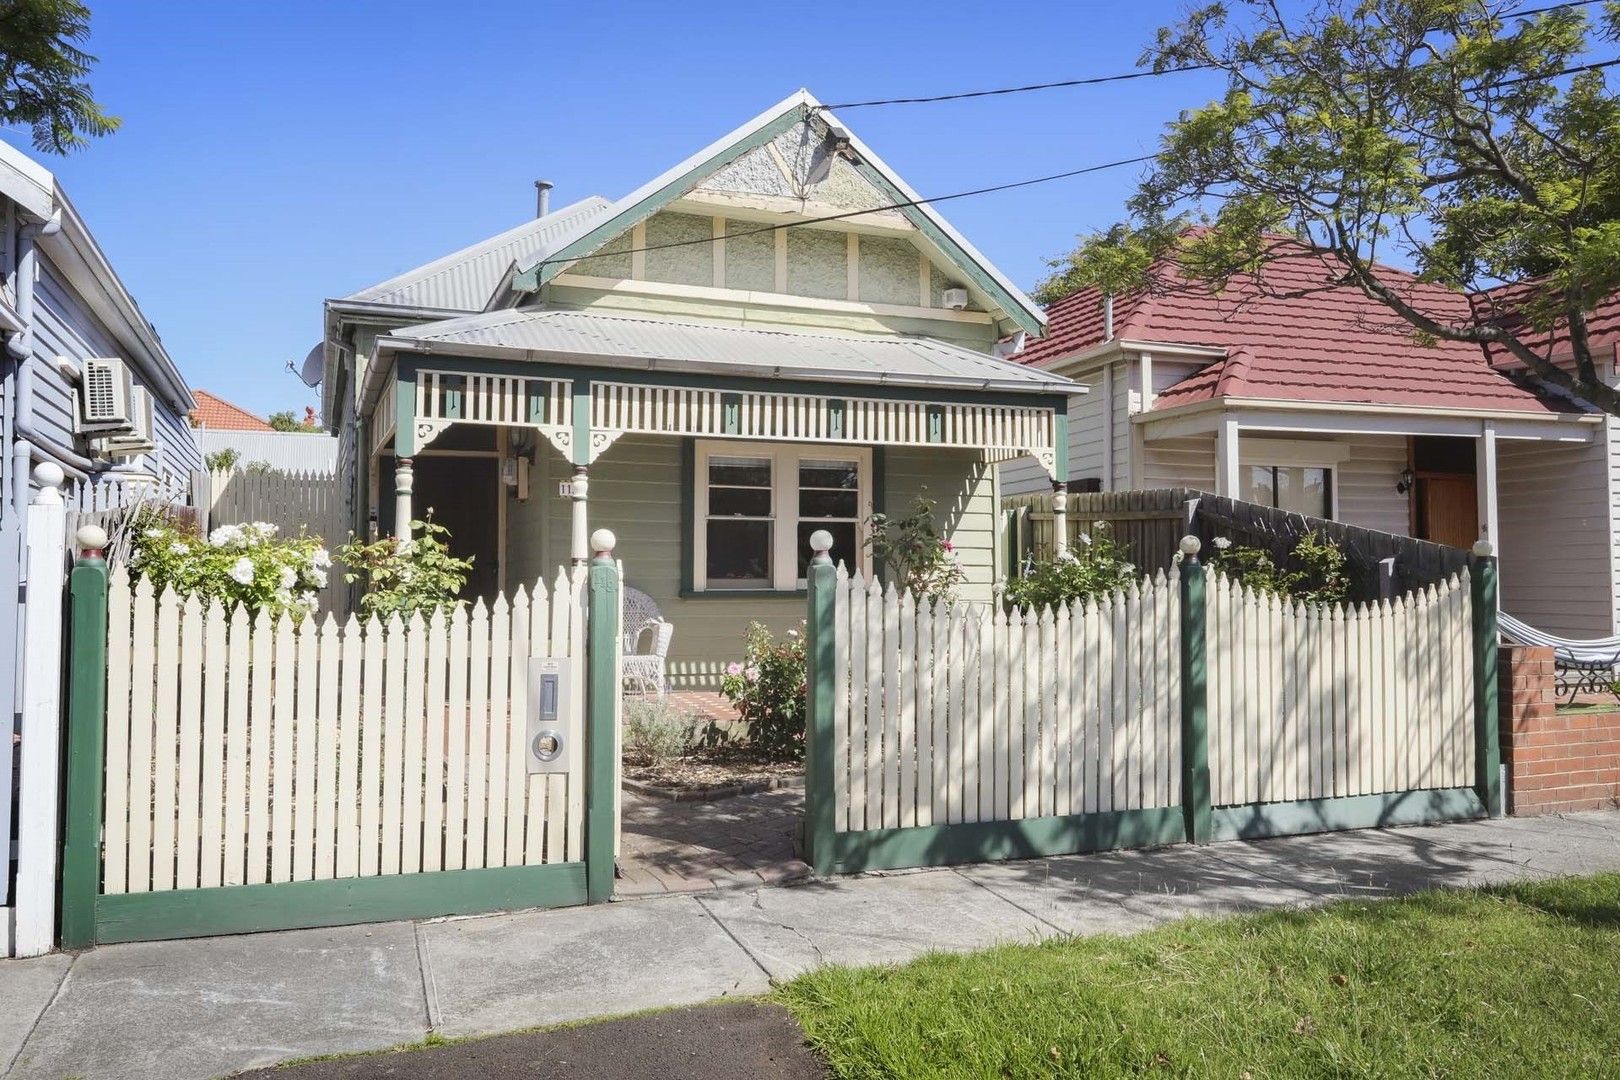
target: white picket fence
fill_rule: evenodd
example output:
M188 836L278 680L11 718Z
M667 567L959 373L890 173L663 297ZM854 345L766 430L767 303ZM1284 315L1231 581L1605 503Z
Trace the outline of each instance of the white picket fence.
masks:
M584 792L582 755L566 775L527 775L526 763L527 664L531 655L569 656L574 686L584 686L583 587L559 572L554 584L432 618L293 621L154 592L146 579L133 586L120 568L110 582L103 893L129 893L579 861L582 857ZM583 693L567 718L571 745L581 742Z
M839 568L834 605L834 752L835 830L840 832L1057 816L1175 806L1180 802L1179 582L1174 570L1102 600L1034 613L1005 613L991 605L956 603L932 605Z
M1470 786L1474 781L1474 690L1470 588L1467 573L1392 602L1310 607L1259 594L1217 574L1210 574L1207 617L1209 750L1213 805L1228 806Z
M260 520L277 526L283 536L296 536L301 532L322 538L328 547L337 547L346 541L354 526L347 513L347 480L326 472L258 471L240 469L208 473L208 529ZM333 573L320 595L319 609L324 612L347 613L349 588L341 573Z

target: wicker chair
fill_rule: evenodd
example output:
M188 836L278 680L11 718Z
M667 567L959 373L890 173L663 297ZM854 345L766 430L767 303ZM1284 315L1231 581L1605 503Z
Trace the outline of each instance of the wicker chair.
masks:
M673 624L664 620L658 607L648 595L639 590L627 587L624 591L622 680L625 689L664 697L667 693L666 657L674 630Z

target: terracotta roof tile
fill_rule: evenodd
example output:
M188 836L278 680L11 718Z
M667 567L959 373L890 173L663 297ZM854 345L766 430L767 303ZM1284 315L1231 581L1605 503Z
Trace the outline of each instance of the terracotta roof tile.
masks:
M1290 247L1256 278L1234 280L1219 294L1181 280L1172 267L1161 267L1162 288L1115 300L1115 335L1122 338L1222 348L1229 354L1160 394L1154 408L1163 409L1222 396L1360 404L1547 413L1571 410L1573 405L1537 393L1490 365L1478 346L1453 342L1421 343L1397 316L1353 286L1334 284L1340 269L1330 256L1292 241L1279 241ZM1086 288L1051 306L1047 336L1013 358L1024 363L1049 362L1103 343L1102 299L1098 290ZM1394 269L1383 268L1383 280L1402 291L1415 306L1445 320L1462 321L1470 315L1469 298Z
M240 407L204 390L194 388L193 393L197 406L190 414L194 426L205 429L222 430L273 431L272 426L263 419Z

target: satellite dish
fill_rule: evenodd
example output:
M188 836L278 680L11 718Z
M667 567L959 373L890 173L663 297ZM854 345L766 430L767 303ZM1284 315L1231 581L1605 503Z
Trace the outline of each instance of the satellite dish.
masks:
M309 351L298 373L301 380L307 386L312 388L321 385L324 373L324 344L318 344Z

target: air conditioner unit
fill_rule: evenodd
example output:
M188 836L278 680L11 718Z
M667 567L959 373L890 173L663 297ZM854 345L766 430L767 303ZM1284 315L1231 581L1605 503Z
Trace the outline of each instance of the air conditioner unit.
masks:
M79 429L83 433L95 436L131 432L133 418L131 410L132 382L123 361L118 358L90 358L83 361L79 385L80 420Z
M157 449L153 434L153 405L150 393L142 387L132 386L129 392L129 406L132 428L128 434L112 436L106 439L106 453L111 457L130 457L152 452Z

